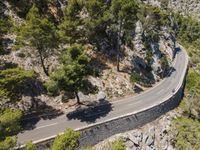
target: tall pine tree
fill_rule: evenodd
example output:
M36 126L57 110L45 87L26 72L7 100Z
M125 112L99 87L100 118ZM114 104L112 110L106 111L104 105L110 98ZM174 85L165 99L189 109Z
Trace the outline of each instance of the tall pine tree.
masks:
M57 46L57 40L56 29L53 23L52 23L42 16L41 15L38 9L35 4L34 4L27 15L25 25L21 26L20 31L20 36L19 34L20 39L24 41L28 41L29 44L35 48L37 53L39 56L40 62L44 71L44 72L47 76L49 75L48 68L45 64L45 60L51 55L52 55L53 51Z
M137 19L137 15L138 6L135 0L112 0L110 12L112 17L111 20L112 20L112 24L111 27L113 31L117 33L117 68L118 72L120 70L119 66L120 60L120 53L122 53L122 46L126 44L127 40L131 35L132 32L134 28L135 23Z

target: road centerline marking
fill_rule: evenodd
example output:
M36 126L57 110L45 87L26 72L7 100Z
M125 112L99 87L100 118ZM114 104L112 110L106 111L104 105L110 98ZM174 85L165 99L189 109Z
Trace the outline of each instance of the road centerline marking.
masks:
M39 129L51 126L53 126L59 123L53 123L51 124L50 124L42 126L36 128L36 130Z

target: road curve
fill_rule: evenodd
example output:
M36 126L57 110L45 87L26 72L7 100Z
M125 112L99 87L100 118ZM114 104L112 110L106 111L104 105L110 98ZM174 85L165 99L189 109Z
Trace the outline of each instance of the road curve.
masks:
M51 119L39 119L35 125L35 128L31 129L25 130L18 134L18 143L23 144L31 140L35 143L54 136L62 132L67 128L71 128L75 129L87 127L97 123L101 123L116 118L135 112L139 112L146 109L156 105L162 102L168 98L168 97L172 97L174 93L184 81L185 73L186 75L186 70L188 63L188 56L185 50L182 47L176 55L173 66L174 70L169 77L166 78L162 81L156 86L146 91L141 94L135 96L122 99L118 101L90 109L89 111L85 111L77 114L71 115L67 115L68 113L59 116ZM34 121L34 118L29 121Z

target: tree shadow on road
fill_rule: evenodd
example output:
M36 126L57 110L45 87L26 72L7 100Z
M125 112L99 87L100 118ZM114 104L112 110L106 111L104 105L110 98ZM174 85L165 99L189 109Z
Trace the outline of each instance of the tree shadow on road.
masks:
M112 112L112 105L109 101L105 100L99 100L98 102L94 102L90 104L83 107L84 106L80 106L76 108L77 109L67 114L66 117L70 120L80 120L81 122L94 123L97 121L95 120L102 118L100 117L104 117L108 115L111 110Z
M170 67L167 72L166 72L164 76L167 78L168 78L177 70L173 67Z
M38 112L25 115L21 121L22 128L23 130L22 132L26 130L32 130L36 128L36 124L42 119L45 120L49 120L57 118L59 116L65 114L61 111L56 109L51 106L47 105L45 105L44 107L43 105L41 112L38 111Z

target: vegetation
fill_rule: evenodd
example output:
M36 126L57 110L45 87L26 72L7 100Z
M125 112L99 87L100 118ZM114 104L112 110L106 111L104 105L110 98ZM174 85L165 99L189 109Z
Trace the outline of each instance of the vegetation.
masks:
M54 96L63 92L70 92L75 94L78 103L80 103L78 92L87 86L86 78L90 74L91 68L88 68L90 60L85 53L85 48L88 44L95 50L101 51L107 53L114 49L117 62L117 70L120 71L120 61L123 57L125 48L133 49L132 37L136 22L139 20L142 24L142 40L147 53L145 58L150 69L153 55L150 44L159 42L162 31L162 27L167 27L172 35L176 34L180 42L189 49L189 55L191 56L192 64L195 69L191 69L187 78L186 91L186 95L185 99L181 104L183 116L174 121L173 126L177 132L174 132L174 139L173 143L177 149L200 149L198 143L199 139L200 101L199 103L200 93L200 76L198 72L200 69L200 23L191 17L181 15L177 13L169 13L166 7L168 0L160 0L163 11L156 7L145 5L141 5L135 0L114 0L110 1L100 0L68 0L66 7L62 10L55 7L58 2L54 0L45 0L41 1L35 0L8 0L14 10L19 16L24 18L24 24L19 27L19 31L17 37L17 43L23 47L28 46L27 51L30 49L39 61L45 74L49 77L45 84L48 93ZM5 97L10 99L12 103L18 101L27 90L32 88L31 84L36 78L34 71L27 71L18 67L7 67L0 70L0 103ZM16 138L13 136L20 131L20 120L22 116L22 112L18 110L7 108L3 106L0 111L0 149L6 150L13 148L16 143ZM78 140L80 134L69 129L62 135L60 135L55 139L52 150L75 149L78 147ZM12 26L11 19L0 13L0 55L5 54L3 48L2 40L3 35L7 33ZM59 56L61 64L56 69L50 72L48 58L53 55ZM125 145L121 139L110 144L109 150L125 150ZM130 78L131 83L136 83L142 80L140 74L133 72ZM163 55L160 61L162 68L168 67L168 59ZM26 145L25 149L30 150L34 150L35 146L30 142ZM54 14L50 14L50 9L53 9ZM55 22L55 17L59 18ZM62 47L67 47L64 51Z
M178 14L174 14L174 17L176 22L177 30L176 28L177 32L177 35L179 39L183 44L194 45L196 47L200 46L198 45L200 44L196 44L199 42L200 36L200 22L196 20L195 20L191 17L183 17L183 16Z
M79 0L70 0L68 4L65 8L64 13L64 18L62 22L59 26L59 31L58 31L61 41L62 42L66 42L70 44L73 44L80 41L84 36L83 34L84 29L82 29L83 27L83 23L82 19L80 15L81 10L82 12L83 5L83 1Z
M21 128L20 125L20 120L22 116L22 112L20 110L16 110L7 109L3 110L0 110L0 149L2 150L6 150L11 149L15 146L16 142L16 137L12 136L16 134L20 131Z
M77 102L80 103L80 98L79 100L78 92L82 86L84 82L84 77L88 75L88 67L89 59L87 55L86 54L85 55L83 50L84 50L83 46L75 44L76 45L73 45L68 49L64 52L62 59L63 67L59 69L50 75L50 79L46 84L46 85L48 92L54 95L61 91L66 91L74 93L77 99Z
M30 82L35 79L36 76L33 71L26 71L22 69L17 67L18 68L9 68L4 70L0 70L0 97L8 97L15 101L15 100L19 100L21 97L21 96L25 90L25 89L30 88Z
M1 139L7 136L10 136L16 133L20 130L20 124L19 122L22 116L22 112L18 110L12 111L14 110L9 109L5 109L7 110L2 111L0 115L1 116L0 121L1 125L0 132L1 130L0 135Z
M68 129L63 133L65 134L59 135L55 138L52 148L50 149L53 150L73 150L77 148L78 148L78 140L80 136L80 133L72 130L73 129Z
M54 48L58 47L57 46L57 38L56 29L53 23L52 23L47 19L43 16L42 17L36 5L33 5L31 9L29 11L26 18L26 22L25 25L21 26L20 29L19 36L19 40L23 42L25 39L28 40L29 43L28 44L32 46L36 49L38 56L39 54L39 59L45 74L48 76L49 75L48 68L45 64L45 60L51 55L52 55ZM25 44L26 46L26 43L22 43Z
M126 146L123 140L121 139L117 139L117 140L111 143L109 143L109 145L108 150L125 150L126 148Z
M200 142L199 144L200 138L200 125L199 121L198 121L188 118L180 117L182 118L177 118L174 122L174 130L175 134L173 143L177 150L196 150L200 149Z
M0 16L0 55L5 54L5 50L4 52L3 47L2 38L3 34L7 33L10 29L11 25L12 27L11 19L8 17L4 16Z
M26 143L24 150L36 150L36 146L30 141Z
M186 87L185 94L186 96L180 106L183 116L176 119L174 121L172 125L172 134L174 138L173 141L174 146L179 150L186 149L184 150L195 149L200 149L199 141L200 139L200 100L199 102L200 94L200 75L195 70L191 69L190 68L186 81Z
M117 52L117 70L119 71L120 68L119 67L120 56L121 50L123 45L127 44L129 37L131 37L131 31L133 30L135 23L137 19L136 13L137 13L138 6L135 0L129 1L131 0L112 0L111 5L111 11L112 21L113 21L111 26L116 33L117 37L117 48L116 46Z
M160 30L161 26L165 26L170 27L169 21L168 18L168 14L163 11L162 12L159 8L147 5L143 5L137 14L138 17L141 22L143 27L142 32L143 36L143 41L145 44L146 45L150 43L157 42L158 42L160 38L159 38L161 34ZM147 48L149 47L148 45Z
M0 149L3 150L9 150L13 148L14 148L15 144L16 146L17 138L15 137L7 137L3 140L0 140Z
M136 83L141 81L141 77L138 73L134 72L131 74L130 80L132 83Z

